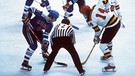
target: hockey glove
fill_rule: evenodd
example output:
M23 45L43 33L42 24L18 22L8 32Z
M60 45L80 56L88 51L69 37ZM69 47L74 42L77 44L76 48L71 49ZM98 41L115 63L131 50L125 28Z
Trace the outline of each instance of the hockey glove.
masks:
M93 40L95 44L97 44L101 41L100 40L99 36L95 36Z
M49 1L47 0L42 0L42 3L40 5L41 7L45 7L50 5Z
M42 57L46 60L47 59L49 55L48 51L49 41L47 39L43 39L42 44L42 49L41 47L42 51Z
M47 50L49 45L49 41L47 39L43 39L42 44L42 50Z
M21 20L23 21L22 22L25 24L26 24L30 21L32 14L33 13L28 13L26 18Z
M24 12L22 16L22 20L26 19L28 16L28 12Z
M114 4L113 6L112 4L110 8L111 10L111 12L113 12L115 8Z
M63 6L63 10L67 10L69 8L70 4L68 2L67 4Z

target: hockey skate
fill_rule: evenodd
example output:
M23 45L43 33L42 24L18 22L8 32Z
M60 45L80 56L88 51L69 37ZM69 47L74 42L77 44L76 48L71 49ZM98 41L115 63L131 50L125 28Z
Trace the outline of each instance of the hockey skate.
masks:
M107 66L106 66L101 70L104 72L115 72L116 71L115 68L116 68L114 62L113 57L109 57L108 59L107 57L107 62L108 62Z
M104 72L116 72L116 68L113 64L112 66L109 64L101 70Z
M22 68L20 69L24 70L31 71L32 68L33 67L28 64L28 61L24 60L22 64Z

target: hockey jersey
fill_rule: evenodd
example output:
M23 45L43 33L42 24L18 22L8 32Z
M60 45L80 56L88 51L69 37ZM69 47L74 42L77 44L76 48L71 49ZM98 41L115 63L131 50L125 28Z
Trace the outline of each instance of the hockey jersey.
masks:
M43 38L47 38L48 40L48 34L50 33L53 26L53 24L48 22L47 23L47 18L43 13L43 12L36 9L34 10L36 11L31 10L33 9L31 8L30 7L28 11L33 13L34 14L36 15L30 20L30 25L32 29L36 31L40 31L44 30L43 34L44 32L43 37Z
M95 33L95 36L99 36L101 32L100 29L100 27L99 26L107 28L110 28L116 25L119 21L119 19L112 13L105 10L98 4L97 4L93 10L91 16L90 26L94 29Z
M116 9L118 16L121 16L120 7L117 0L98 0L98 4L99 4L103 7L105 8L103 9L110 11L110 12L114 12Z

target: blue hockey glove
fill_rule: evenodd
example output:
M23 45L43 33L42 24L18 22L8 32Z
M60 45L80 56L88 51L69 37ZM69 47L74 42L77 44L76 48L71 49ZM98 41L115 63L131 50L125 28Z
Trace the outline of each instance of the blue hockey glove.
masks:
M49 1L47 0L43 1L42 2L40 5L41 7L45 7L49 5L50 5Z

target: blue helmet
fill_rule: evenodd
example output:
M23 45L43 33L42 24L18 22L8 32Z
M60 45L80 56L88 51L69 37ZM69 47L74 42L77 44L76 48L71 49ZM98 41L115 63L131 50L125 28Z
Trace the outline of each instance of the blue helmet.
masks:
M58 12L54 10L50 10L49 12L49 16L52 16L54 18L58 18L59 17L59 13Z

